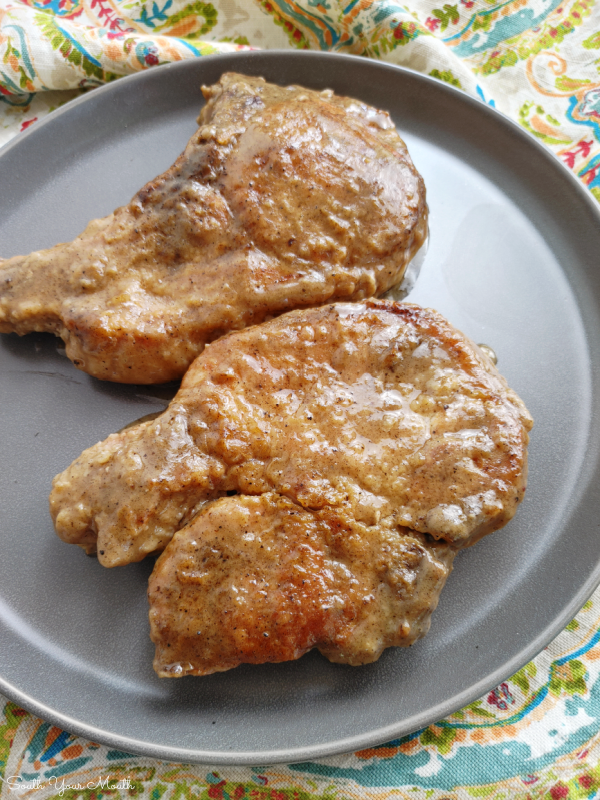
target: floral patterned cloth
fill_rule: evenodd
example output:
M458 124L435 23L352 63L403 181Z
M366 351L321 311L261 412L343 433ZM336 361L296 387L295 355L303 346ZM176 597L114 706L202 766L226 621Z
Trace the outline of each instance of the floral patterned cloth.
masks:
M600 33L597 0L457 0L454 4L437 0L285 0L216 0L212 2L177 0L0 0L0 144L83 90L157 64L219 52L229 52L247 47L324 49L373 57L413 68L462 88L508 114L555 151L600 200Z
M567 627L537 658L485 696L433 726L375 748L302 764L268 767L219 767L173 764L117 751L76 737L34 717L12 703L6 703L0 722L0 800L44 800L61 797L71 800L99 800L104 796L121 800L134 796L149 800L367 800L470 800L476 798L529 800L535 798L597 798L600 787L600 589Z
M458 87L505 112L555 152L600 202L600 8L595 0L458 0L454 3L435 0L171 0L0 0L0 145L70 99L102 83L161 63L250 47L322 49L367 56L409 66ZM0 798L124 798L137 795L152 800L243 800L300 800L306 798L401 798L443 800L463 798L592 798L600 794L600 596L598 591L564 632L532 662L481 699L429 728L373 749L303 764L265 768L212 768L159 762L118 751L69 735L0 698Z

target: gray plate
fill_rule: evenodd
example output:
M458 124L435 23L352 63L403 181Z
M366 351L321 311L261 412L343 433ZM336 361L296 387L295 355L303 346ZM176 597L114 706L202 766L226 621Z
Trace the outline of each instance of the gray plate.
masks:
M59 111L8 146L0 154L0 253L6 257L74 237L90 218L107 214L173 161L195 129L200 83L212 83L227 69L349 94L390 110L426 182L431 212L431 243L420 278L409 300L435 307L472 338L497 350L500 368L534 414L528 495L514 522L458 558L427 637L409 650L387 650L376 664L358 668L333 665L314 652L294 663L244 667L208 678L161 681L153 674L145 592L152 561L108 571L54 535L46 506L51 480L88 446L137 417L162 408L170 389L103 384L74 369L50 335L0 336L0 692L63 728L121 749L168 759L226 764L296 761L370 746L413 731L444 716L484 693L533 657L575 614L600 579L599 406L598 369L589 356L600 351L599 212L592 198L542 146L501 115L448 86L409 71L361 59L323 54L266 52L206 58L152 70L98 90Z

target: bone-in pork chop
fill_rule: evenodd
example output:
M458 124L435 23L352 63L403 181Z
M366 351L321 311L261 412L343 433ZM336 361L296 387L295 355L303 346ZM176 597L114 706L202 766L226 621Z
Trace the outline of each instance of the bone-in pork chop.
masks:
M162 415L113 435L87 450L55 480L50 502L58 536L98 554L100 562L109 567L136 561L166 545L207 503L231 492L249 496L276 492L310 512L334 509L335 513L365 527L407 528L460 547L504 525L513 515L525 491L527 432L533 423L525 407L484 354L437 313L414 305L372 300L362 304L338 304L291 312L271 321L222 338L210 344L189 369L175 398Z
M105 218L93 221L75 241L0 262L0 332L49 331L65 339L67 356L81 369L101 379L130 383L158 383L181 377L205 344L232 330L240 329L295 308L315 306L339 299L357 300L377 295L400 282L407 265L427 236L427 213L424 185L388 115L355 100L296 87L282 88L254 78L229 73L204 91L207 101L199 117L199 128L174 166L142 188L130 203Z

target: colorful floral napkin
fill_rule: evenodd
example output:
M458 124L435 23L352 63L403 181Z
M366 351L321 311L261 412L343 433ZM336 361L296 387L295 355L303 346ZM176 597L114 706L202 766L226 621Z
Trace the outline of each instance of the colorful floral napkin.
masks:
M562 634L531 663L483 697L439 723L379 747L307 763L284 766L220 767L167 763L125 753L73 736L35 717L8 701L0 718L0 800L46 800L59 797L69 800L99 800L103 798L153 800L412 800L444 800L562 798L596 798L600 790L600 592L596 593Z
M454 3L433 0L319 0L191 0L0 0L0 144L82 91L127 74L163 63L219 52L230 52L248 47L320 49L367 56L405 65L462 88L506 113L552 149L600 199L600 79L598 72L600 41L599 12L595 0L458 0Z
M600 12L594 0L458 0L454 3L435 0L245 0L0 0L0 145L84 91L127 74L167 62L250 47L320 49L361 55L405 65L458 87L506 113L547 146L569 167L600 202ZM0 799L65 797L70 800L138 797L150 800L295 800L347 798L401 798L443 800L474 798L592 798L600 795L600 595L598 591L563 633L531 663L478 701L424 730L373 749L297 765L258 768L195 766L167 763L116 751L58 730L0 697Z

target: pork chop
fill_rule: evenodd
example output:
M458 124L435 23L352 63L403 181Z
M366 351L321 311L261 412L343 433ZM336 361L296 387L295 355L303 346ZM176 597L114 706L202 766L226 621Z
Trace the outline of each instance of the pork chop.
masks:
M294 86L282 88L256 78L227 73L214 86L202 89L207 101L198 118L200 127L172 167L142 188L129 204L90 224L75 241L0 262L0 333L48 331L65 339L67 356L81 369L101 379L129 383L157 383L180 378L206 344L229 331L241 329L294 308L316 306L335 300L358 300L377 295L400 282L407 265L427 236L427 211L424 185L388 115L356 100Z
M375 661L386 646L408 646L427 632L431 615L452 564L456 548L395 524L391 518L373 527L357 522L337 509L307 510L280 495L268 493L258 496L227 497L208 504L191 523L177 533L156 564L149 583L151 637L156 645L155 669L161 678L208 674L248 663L277 662L296 659L315 646L331 661L357 665Z
M414 305L369 300L362 304L336 304L291 312L259 326L232 333L207 346L188 371L175 398L161 416L126 429L89 448L55 480L49 503L58 536L97 554L104 566L126 565L166 546L175 533L191 521L206 503L229 493L252 495L277 493L309 512L333 510L356 525L407 528L461 548L509 522L525 492L528 432L533 423L522 401L511 391L489 358L437 313Z

